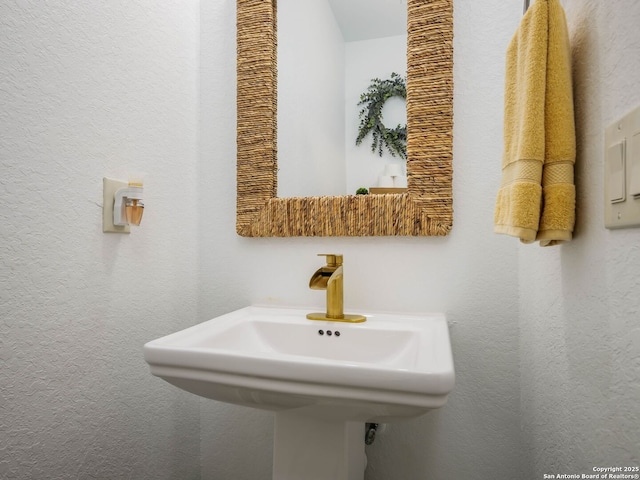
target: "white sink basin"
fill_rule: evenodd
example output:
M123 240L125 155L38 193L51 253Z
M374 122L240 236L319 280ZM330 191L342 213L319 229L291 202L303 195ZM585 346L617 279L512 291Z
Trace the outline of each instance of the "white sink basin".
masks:
M370 314L364 323L354 324L306 320L305 315L309 310L263 307L247 307L150 342L144 346L144 356L153 374L185 390L204 397L235 404L276 411L293 411L302 415L343 421L386 422L417 416L443 405L454 385L454 369L446 320L443 314L416 316L388 314Z

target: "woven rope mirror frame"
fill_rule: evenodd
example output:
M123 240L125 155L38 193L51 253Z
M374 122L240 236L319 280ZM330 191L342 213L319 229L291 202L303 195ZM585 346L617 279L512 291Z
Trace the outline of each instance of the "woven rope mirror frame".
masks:
M453 59L453 0L408 0L407 81L407 162L408 192L403 194L359 195L277 198L277 109L276 0L237 0L237 210L236 227L239 235L252 237L331 236L408 236L447 235L452 225Z

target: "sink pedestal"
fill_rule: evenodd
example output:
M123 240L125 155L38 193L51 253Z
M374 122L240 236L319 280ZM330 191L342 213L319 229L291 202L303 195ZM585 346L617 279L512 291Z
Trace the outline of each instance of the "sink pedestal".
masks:
M341 421L307 416L289 412L279 412L275 414L273 480L363 480L366 463L364 448L364 426L362 422Z

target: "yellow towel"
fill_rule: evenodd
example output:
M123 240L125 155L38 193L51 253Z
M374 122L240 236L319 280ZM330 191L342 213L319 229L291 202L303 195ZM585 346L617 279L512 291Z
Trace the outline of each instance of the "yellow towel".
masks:
M508 48L506 70L504 129L504 147L502 163L502 182L497 197L494 220L494 232L519 237L524 244L539 240L542 246L554 245L571 239L575 220L575 189L573 175L575 156L575 129L571 77L570 49L565 14L558 0L537 0L525 15Z

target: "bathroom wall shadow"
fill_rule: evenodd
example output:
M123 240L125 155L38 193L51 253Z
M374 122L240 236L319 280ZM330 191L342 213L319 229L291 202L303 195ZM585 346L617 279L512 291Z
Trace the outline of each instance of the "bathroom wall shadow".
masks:
M572 65L573 75L577 152L575 178L577 194L576 223L573 241L561 247L561 257L565 335L569 373L575 381L582 377L586 381L599 383L592 388L606 388L609 376L603 372L611 370L611 358L608 340L600 337L608 331L603 324L608 317L608 306L604 295L597 292L606 292L606 255L595 254L606 241L601 223L601 196L602 167L601 163L602 139L602 105L603 91L600 72L602 65L600 50L603 39L599 37L596 7L591 3L575 11L571 24ZM593 371L601 371L602 375L594 376ZM592 348L584 347L592 344Z

